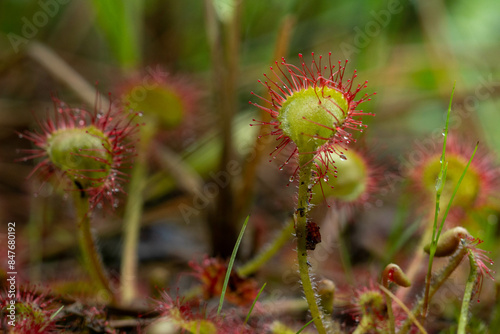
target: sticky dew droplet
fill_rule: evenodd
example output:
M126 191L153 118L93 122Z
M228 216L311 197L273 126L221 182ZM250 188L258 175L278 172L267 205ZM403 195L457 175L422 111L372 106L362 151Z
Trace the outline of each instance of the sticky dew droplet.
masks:
M438 178L436 181L435 187L436 191L439 191L442 185L442 179Z

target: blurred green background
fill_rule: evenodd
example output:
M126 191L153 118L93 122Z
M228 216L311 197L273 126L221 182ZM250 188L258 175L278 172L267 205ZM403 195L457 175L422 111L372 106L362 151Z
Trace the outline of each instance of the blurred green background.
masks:
M408 159L413 147L430 139L435 143L441 134L452 89L456 83L450 130L464 138L473 146L479 140L481 150L497 161L500 144L500 115L499 111L500 79L500 21L498 17L500 6L496 0L416 1L381 1L205 0L145 0L66 1L60 0L1 0L0 9L0 220L30 220L26 208L32 200L30 187L25 179L33 165L13 161L20 156L15 149L30 147L14 132L35 127L30 111L43 116L51 107L50 95L56 93L61 99L76 105L94 106L95 86L105 97L109 91L115 96L120 94L120 85L132 76L159 65L173 75L183 76L195 84L204 99L197 118L206 125L189 145L175 144L176 154L188 161L202 178L219 169L217 162L224 153L224 145L209 135L218 131L237 137L229 149L230 155L243 161L254 139L254 128L247 126L260 112L247 101L255 100L250 91L264 94L259 83L273 61L285 56L288 62L298 64L298 53L302 53L307 63L313 51L316 56L332 54L332 61L349 59L348 76L355 68L359 76L355 82L369 81L367 92L377 92L372 102L361 104L362 109L377 115L363 119L369 126L359 142L376 150L376 159L385 163L389 171L398 172L403 161ZM178 189L167 182L159 192L147 199L153 204L168 202ZM277 166L259 168L258 186L278 174ZM252 212L251 206L242 205L243 210L231 216L233 220ZM158 211L150 220L180 213L172 211ZM284 206L283 217L291 212L293 205ZM289 190L283 190L282 196L294 197ZM206 148L191 153L197 145ZM261 162L267 163L266 152ZM393 210L394 203L386 206Z

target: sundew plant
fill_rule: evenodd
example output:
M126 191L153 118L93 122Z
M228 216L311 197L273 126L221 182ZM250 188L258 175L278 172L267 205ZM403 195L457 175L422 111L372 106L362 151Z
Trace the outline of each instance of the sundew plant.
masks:
M500 307L497 271L500 179L498 122L498 29L489 29L497 23L493 1L441 3L403 2L258 1L230 0L184 1L74 1L46 0L30 3L7 0L0 3L0 125L0 170L0 333L137 333L160 334L319 333L323 334L494 333L500 326Z

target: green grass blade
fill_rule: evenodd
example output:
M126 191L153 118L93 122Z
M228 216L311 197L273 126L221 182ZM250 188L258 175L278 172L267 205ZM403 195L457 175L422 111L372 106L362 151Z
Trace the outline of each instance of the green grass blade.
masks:
M299 334L308 326L316 319L314 318L312 319L308 322L301 328L297 332L296 334Z
M443 135L444 135L442 155L441 156L441 162L442 164L438 179L436 183L436 190L437 204L435 213L435 217L433 233L433 243L435 239L435 247L437 247L437 242L439 238L442 225L436 235L437 219L439 211L439 199L445 184L448 164L445 159L446 147L447 140L449 128L449 122L451 111L452 102L455 89L455 85L454 83L450 98L446 121L445 129Z
M242 239L244 233L250 216L247 216L247 217L242 227L236 243L231 256L228 266L223 286L221 294L218 308L217 313L217 315L219 315L221 311L223 305L225 294L232 269L236 255Z
M63 304L58 310L51 315L50 320L53 320L62 310L65 306Z
M426 314L429 301L429 292L433 261L435 253L437 248L437 244L442 226L438 229L437 225L440 208L440 197L445 183L448 164L445 158L446 148L449 126L449 118L450 118L452 102L455 89L455 84L454 84L450 98L445 127L443 134L444 136L443 146L441 158L441 167L438 178L436 181L436 201L432 234L432 237L430 246L428 268L427 272L424 292L423 313L424 317Z
M255 305L257 301L267 284L268 283L264 283L262 287L255 298L251 306L244 322L245 325L248 321Z
M472 161L475 155L478 148L479 142L477 142L474 150L467 164L458 181L456 187L455 185L454 191L451 197L445 212L443 216L442 220L438 234L438 237L442 229L446 218L451 208L451 205L455 196L456 195L461 184Z
M94 0L91 2L96 15L97 21L105 37L111 51L115 56L123 68L133 68L139 64L141 56L140 37L142 33L142 26L144 5L141 0L130 0L126 1L118 0L108 0L104 1Z

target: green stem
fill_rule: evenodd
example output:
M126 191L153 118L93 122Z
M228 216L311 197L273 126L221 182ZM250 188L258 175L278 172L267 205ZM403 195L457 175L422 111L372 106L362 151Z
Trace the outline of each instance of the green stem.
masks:
M82 196L83 192L78 191L74 197L74 200L77 211L79 233L78 234L80 246L84 262L90 275L93 280L97 281L100 286L112 300L114 303L115 297L109 279L103 266L101 257L97 250L92 234L91 229L89 213L89 204L87 196Z
M450 276L453 272L459 265L462 262L463 258L467 253L467 249L464 247L460 247L458 251L452 256L446 266L442 270L442 271L435 275L430 281L428 298L430 300L443 284ZM417 303L413 309L412 312L415 317L422 313L424 305L424 300L422 297ZM402 334L407 333L410 328L412 321L409 317L402 326L398 334Z
M237 270L239 275L244 276L250 275L254 273L261 267L266 263L291 239L292 234L294 230L294 221L292 220L288 222L272 242L261 252L255 257Z
M455 83L450 98L445 127L443 145L441 157L441 167L436 183L436 198L433 227L429 258L428 269L426 277L426 283L424 293L424 298L422 315L425 320L430 299L429 293L430 289L430 283L433 261L435 253L436 253L437 245L447 214L453 200L453 198L457 191L461 181L459 181L449 202L447 210L442 219L438 229L438 217L440 210L440 200L442 192L444 188L447 173L448 163L446 160L446 145L448 136L449 122L453 97L455 88ZM463 175L465 175L467 168L466 168Z
M389 325L389 333L391 334L395 334L395 320L393 311L392 306L392 300L390 296L384 290L384 297L386 302ZM384 279L383 287L388 288L386 285L386 280Z
M307 229L306 231L307 214L309 210L309 203L310 191L309 187L311 183L311 169L312 165L310 161L314 157L310 154L299 155L300 172L299 170L299 182L298 203L295 217L296 219L296 228L297 248L299 271L300 277L307 302L318 333L323 334L327 334L323 322L323 315L318 305L312 285L310 276L306 245Z
M462 302L461 311L459 321L457 334L466 334L466 327L468 319L469 307L473 292L476 285L479 273L478 271L478 267L475 261L474 256L471 250L467 249L470 262L470 271L468 279L466 285Z
M124 226L124 239L121 266L121 301L122 305L130 305L137 296L137 279L138 257L137 253L140 230L141 217L143 212L143 204L144 200L143 189L146 182L147 172L147 156L148 148L156 131L155 125L148 125L141 130L141 139L140 144L137 150L138 154L133 167L130 179L130 183L127 202L125 209L123 222Z
M124 215L124 234L123 253L121 265L121 304L128 305L137 297L137 279L138 257L137 253L140 230L140 224L143 208L143 202L144 200L142 190L145 182L146 174L146 169L145 162L138 159L133 168L130 181L129 195Z
M441 223L439 229L436 234L436 224L438 215L439 207L439 200L444 183L446 179L446 174L448 163L446 163L444 168L440 173L440 175L443 174L442 180L443 186L442 184L440 188L437 193L437 199L436 210L432 242L430 250L429 271L427 277L426 293L428 290L429 280L430 275L430 271L432 267L432 261L437 249L437 244L447 216L451 208L454 199L465 176L468 169L476 153L479 143L478 141L474 150L456 185L448 203L446 210L441 220ZM427 309L427 304L430 299L428 297L427 299L428 293L425 294L423 314L425 316ZM444 148L443 151L443 156L442 160L444 161Z
M440 233L443 227L444 223L444 218L441 222L438 230L438 218L440 210L440 202L441 194L446 177L447 163L444 162L444 153L443 151L442 162L443 167L440 172L437 183L441 182L441 186L437 190L436 194L436 198L434 218L432 230L432 236L430 249L429 253L429 257L428 268L425 281L425 285L422 315L425 320L427 312L429 302L431 298L430 295L430 289L432 269L434 257L437 249L437 243L439 239Z

